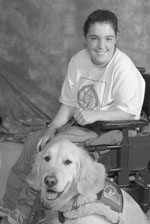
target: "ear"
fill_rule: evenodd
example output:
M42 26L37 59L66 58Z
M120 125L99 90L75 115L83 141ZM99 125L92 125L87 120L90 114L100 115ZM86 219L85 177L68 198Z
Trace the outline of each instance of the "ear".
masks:
M103 165L92 160L90 156L86 153L84 157L85 158L82 158L80 170L79 178L77 186L78 186L78 192L83 195L88 194L86 193L93 192L97 193L99 192L103 189L106 175L105 169Z
M41 157L42 152L40 152L36 154L33 165L32 169L30 173L27 177L26 180L28 184L32 187L37 190L40 190L40 186L41 182L40 173L41 163L42 155Z

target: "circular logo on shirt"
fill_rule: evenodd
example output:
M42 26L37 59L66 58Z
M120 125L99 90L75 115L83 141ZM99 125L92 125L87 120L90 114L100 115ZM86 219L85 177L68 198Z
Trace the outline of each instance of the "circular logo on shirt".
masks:
M96 91L94 87L94 85L90 84L88 85L82 86L79 90L77 94L77 103L79 107L80 108L84 110L95 110L97 108L98 104L98 97Z

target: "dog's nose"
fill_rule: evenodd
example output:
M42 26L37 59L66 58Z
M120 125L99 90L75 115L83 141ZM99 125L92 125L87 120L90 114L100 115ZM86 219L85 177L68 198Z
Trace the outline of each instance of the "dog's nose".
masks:
M57 184L57 180L55 176L46 176L44 180L45 184L50 187L51 187Z

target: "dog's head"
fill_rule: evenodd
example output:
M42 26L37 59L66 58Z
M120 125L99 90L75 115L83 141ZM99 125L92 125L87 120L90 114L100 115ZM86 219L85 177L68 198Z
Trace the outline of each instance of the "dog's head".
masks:
M45 146L44 150L38 153L35 159L32 172L28 178L28 183L35 188L41 191L41 198L47 208L59 207L63 206L67 203L77 194L87 195L91 192L97 193L103 188L105 177L105 169L103 165L97 163L89 156L88 152L69 141L64 139L59 140L52 141Z

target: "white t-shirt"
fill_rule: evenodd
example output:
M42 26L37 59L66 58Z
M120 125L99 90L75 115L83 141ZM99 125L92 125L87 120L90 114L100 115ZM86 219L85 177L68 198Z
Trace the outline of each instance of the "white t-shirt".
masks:
M114 55L106 67L102 68L99 66L92 63L90 56L87 50L83 49L74 56L72 58L68 66L68 73L64 82L62 88L61 94L59 99L61 103L72 106L81 107L82 109L99 110L107 110L117 108L121 110L130 114L136 115L137 120L140 116L141 110L143 102L145 90L145 81L136 67L129 57L118 49L117 48Z

